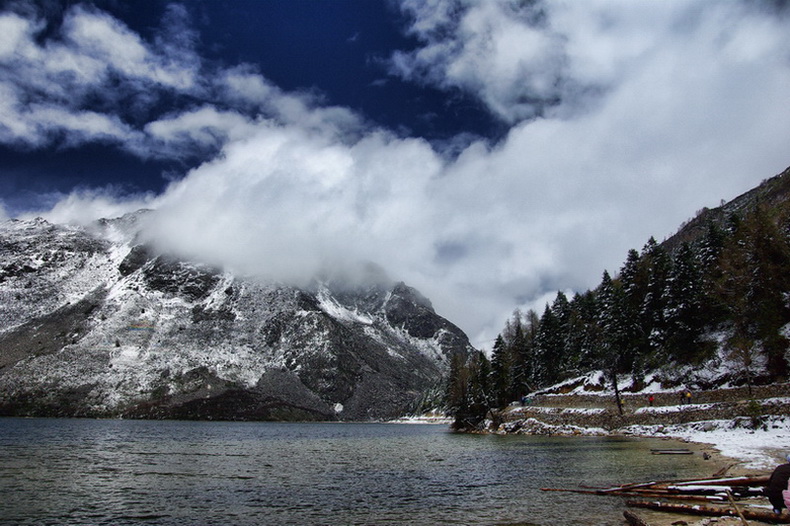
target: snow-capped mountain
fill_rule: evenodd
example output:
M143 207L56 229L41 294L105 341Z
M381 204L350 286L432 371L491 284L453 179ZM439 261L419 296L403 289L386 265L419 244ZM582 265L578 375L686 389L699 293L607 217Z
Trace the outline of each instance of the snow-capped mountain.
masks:
M472 349L463 331L435 313L429 301L407 285L391 281L374 265L361 266L351 279L335 276L314 280L310 286L300 288L244 277L155 251L136 237L141 219L155 212L142 212L99 222L89 228L50 224L42 219L4 222L0 231L0 415L111 416L155 418L360 420L396 416L420 394L440 381L454 353L469 353Z

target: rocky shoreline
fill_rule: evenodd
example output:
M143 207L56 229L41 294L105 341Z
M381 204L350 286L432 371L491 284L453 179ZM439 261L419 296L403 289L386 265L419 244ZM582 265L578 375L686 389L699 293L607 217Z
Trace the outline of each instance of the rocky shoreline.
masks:
M751 391L744 387L711 389L692 393L693 403L681 403L679 392L627 393L622 395L623 415L617 410L614 396L606 393L568 393L550 392L536 393L520 404L516 404L490 415L486 432L501 434L560 435L566 436L607 435L639 436L668 439L668 448L681 444L695 454L704 455L710 462L710 475L733 476L767 474L775 465L782 463L790 444L790 383L752 387ZM741 519L695 517L673 513L640 510L638 514L651 526L666 526L682 524L696 526L739 524Z
M720 429L722 421L730 422L730 429L756 430L766 429L778 419L790 414L790 383L752 387L751 392L744 387L697 391L692 394L693 403L681 403L678 394L670 392L622 394L622 414L617 409L614 396L606 394L558 393L539 393L526 398L522 404L515 403L500 411L492 412L487 423L489 431L497 433L572 435L603 435L614 434L635 435L646 434L663 436L669 430L678 426L693 426L700 432L710 432Z

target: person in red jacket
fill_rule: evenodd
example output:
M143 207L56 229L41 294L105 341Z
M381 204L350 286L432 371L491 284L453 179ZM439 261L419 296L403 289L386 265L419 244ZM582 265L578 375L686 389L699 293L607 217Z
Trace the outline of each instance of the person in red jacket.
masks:
M768 484L765 489L765 493L772 505L775 513L781 513L785 505L783 498L782 491L788 489L788 480L790 480L790 453L786 458L788 463L783 464L776 467L770 477Z

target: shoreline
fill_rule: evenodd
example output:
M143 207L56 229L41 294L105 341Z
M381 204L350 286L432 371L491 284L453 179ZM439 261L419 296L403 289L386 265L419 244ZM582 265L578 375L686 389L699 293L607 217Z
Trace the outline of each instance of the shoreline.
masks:
M786 462L785 457L790 451L790 417L774 415L766 418L762 426L755 429L744 426L741 420L709 420L662 426L658 429L652 429L648 426L636 426L625 431L632 436L647 436L659 438L665 437L674 438L690 444L698 444L712 449L720 456L731 460L733 464L729 475L738 470L738 475L757 472L769 472L778 465Z
M711 456L726 459L730 464L730 473L737 469L739 475L748 472L763 472L772 470L776 465L786 462L784 456L790 452L790 417L780 416L773 416L766 419L764 426L755 430L745 426L740 420L715 420L697 421L681 424L653 426L626 426L612 430L595 427L573 426L556 426L529 419L524 421L527 425L520 427L514 432L502 429L482 431L493 434L510 434L572 436L618 436L638 438L672 440L695 446L698 451L706 450Z
M637 426L609 431L594 429L588 434L581 428L575 428L574 433L563 433L564 436L618 436L641 439L653 439L666 440L669 445L681 444L696 456L707 454L710 470L703 476L724 477L767 475L778 465L786 462L785 455L790 452L790 417L774 416L767 419L765 428L749 429L737 425L738 420L714 420L693 422L668 426ZM623 511L628 510L643 520L649 526L741 526L743 522L737 517L709 517L672 512L629 508L623 499ZM770 504L764 498L764 505L770 509ZM766 524L751 519L752 524ZM619 524L626 525L627 521L623 518ZM635 480L631 483L648 482Z

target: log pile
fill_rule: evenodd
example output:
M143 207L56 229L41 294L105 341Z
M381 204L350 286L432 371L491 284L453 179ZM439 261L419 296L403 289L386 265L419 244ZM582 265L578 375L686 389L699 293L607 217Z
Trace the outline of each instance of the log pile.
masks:
M739 517L745 525L749 519L775 524L790 524L790 514L786 513L779 515L774 513L763 496L762 488L768 483L768 476L744 476L738 477L700 479L677 481L660 481L633 483L603 488L584 487L576 489L542 488L543 491L559 491L598 495L625 497L629 507L685 514L712 516L728 516ZM624 514L631 525L638 519L631 511Z

